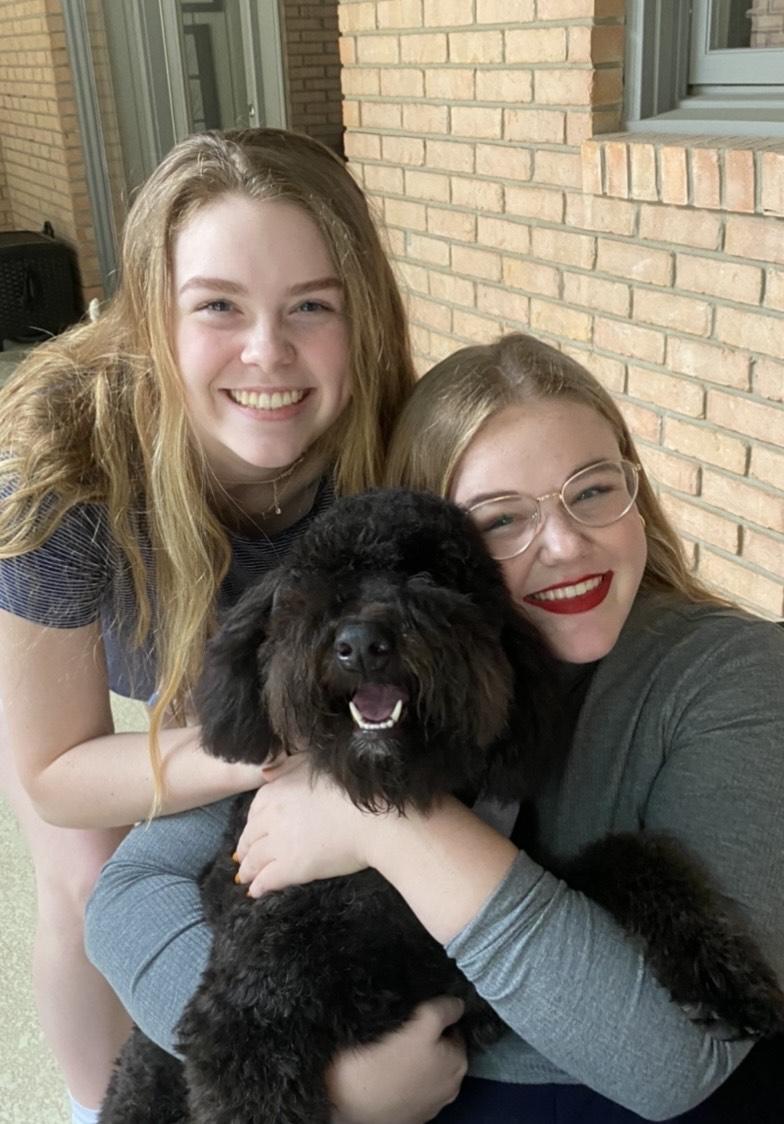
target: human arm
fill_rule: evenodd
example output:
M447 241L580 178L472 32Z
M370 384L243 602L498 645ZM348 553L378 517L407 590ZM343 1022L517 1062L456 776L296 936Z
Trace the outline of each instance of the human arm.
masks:
M673 837L702 864L716 890L741 917L778 979L784 984L784 823L781 816L784 782L781 735L784 728L784 633L767 623L725 613L681 609L671 619L661 607L636 627L598 673L592 698L588 699L549 844L554 848L565 838L568 854L603 831L641 829ZM750 1042L722 1042L684 1016L652 978L644 956L594 904L544 872L534 892L522 897L533 869L523 855L478 917L446 949L481 991L527 1042L566 1072L648 1119L668 1119L705 1100L748 1054ZM598 789L595 778L615 771L618 781ZM583 832L568 829L571 820L582 821Z
M512 843L483 822L458 800L447 797L427 815L410 809L403 815L393 812L379 815L359 810L328 780L310 777L304 754L263 769L268 784L255 795L237 850L239 880L247 883L252 897L294 883L303 883L335 874L347 874L374 865L401 892L424 925L436 939L446 944L477 912L486 898L502 880L519 853Z
M162 817L132 829L102 870L87 905L85 915L85 945L89 958L107 979L133 1019L149 1037L170 1053L175 1053L174 1030L186 1004L198 986L211 949L211 933L204 917L198 881L201 871L214 856L226 832L232 800L225 800L178 814Z
M77 628L50 628L0 609L0 697L3 703L8 738L20 778L41 816L54 825L73 827L111 827L132 823L148 815L154 794L147 733L114 733L102 639L97 621ZM164 764L165 791L162 811L173 812L203 804L257 786L260 774L256 767L228 763L207 755L200 746L198 727L164 730L159 738Z
M604 911L514 848L509 864L508 840L489 841L494 832L456 802L446 801L425 817L419 813L374 815L357 810L325 781L308 782L305 767L294 766L255 798L255 824L242 842L244 876L259 868L253 892L372 865L395 885L422 921L511 1028L575 1082L584 1084L651 1120L666 1120L700 1102L731 1073L748 1051L749 1044L715 1041L674 1005L652 977L641 954ZM465 926L454 930L462 912L471 914ZM656 1028L656 1039L648 1041L651 1026ZM486 893L473 915L471 908Z
M329 865L330 874L372 864L397 887L432 934L447 943L460 911L469 911L489 886L485 902L446 946L450 955L512 1029L569 1077L651 1120L665 1120L685 1111L708 1096L746 1055L750 1044L716 1041L675 1006L649 973L641 953L602 910L520 852L494 885L502 847L485 849L490 830L467 810L447 802L428 816L375 816L352 809L332 787L318 781L314 788L295 772L270 784L263 800L272 802L274 789L281 788L271 816L266 817L266 834L258 836L245 854L246 871L261 865L261 888L310 879ZM297 827L277 832L284 821Z
M631 673L623 664L634 708L628 717L628 745L609 721L613 695L597 692L603 703L590 718L608 746L608 767L625 761L632 778L623 777L624 800L598 797L589 777L598 766L595 743L565 809L568 817L590 821L584 804L593 799L626 821L609 820L603 830L644 826L676 836L703 859L720 890L744 908L751 929L772 966L782 977L782 902L780 892L783 859L781 730L784 726L780 685L784 654L779 637L756 629L716 638L697 635L676 660L664 658L671 639L651 651L648 666L636 651ZM521 853L488 893L483 903L446 948L508 1024L561 1072L650 1119L665 1119L688 1110L716 1088L748 1052L749 1044L719 1042L677 1008L653 978L640 951L600 908ZM442 821L443 807L419 823L414 815L373 817L351 808L330 786L288 783L298 806L286 812L284 794L273 793L284 776L261 799L277 805L252 849L250 870L269 867L268 878L281 885L301 860L310 878L334 860L341 866L375 865L397 886L432 933L446 939L439 925L440 903L466 891L462 886L482 849L482 839L464 811L460 830ZM635 791L635 737L643 720L658 736ZM439 833L444 840L461 840L469 865L464 871L454 858L438 862ZM286 822L297 824L299 839L290 855L274 837ZM490 866L475 884L474 893L481 889Z

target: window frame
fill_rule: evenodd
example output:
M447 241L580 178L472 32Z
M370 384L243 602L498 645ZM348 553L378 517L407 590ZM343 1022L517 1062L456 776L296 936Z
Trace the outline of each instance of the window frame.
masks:
M694 0L694 24L689 4L667 0L627 0L626 73L624 103L624 129L636 132L645 132L784 137L784 83L746 85L731 83L696 85L690 82L690 69L697 38L702 49L707 40L708 0ZM773 52L784 60L784 50L765 48L753 51L755 56ZM726 56L734 53L730 50L709 54Z

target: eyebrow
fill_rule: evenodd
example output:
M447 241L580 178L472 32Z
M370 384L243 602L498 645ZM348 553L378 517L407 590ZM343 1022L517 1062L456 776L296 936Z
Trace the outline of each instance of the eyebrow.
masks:
M309 281L303 282L291 287L290 291L292 295L297 295L309 291L325 289L343 289L343 283L335 276L330 276Z
M245 295L247 291L246 287L236 282L222 278L202 276L193 276L183 283L179 290L180 295L192 289L205 289L219 291L235 295ZM290 295L298 295L304 292L326 289L343 289L343 283L335 276L329 276L294 284L289 290Z
M481 493L471 498L469 502L461 506L466 510L491 500L501 500L523 495L531 499L536 499L532 494L510 489L501 490L497 489L491 492ZM562 484L578 473L595 465L609 461L622 459L620 453L617 458L609 457L592 458L584 464L574 469L565 479Z

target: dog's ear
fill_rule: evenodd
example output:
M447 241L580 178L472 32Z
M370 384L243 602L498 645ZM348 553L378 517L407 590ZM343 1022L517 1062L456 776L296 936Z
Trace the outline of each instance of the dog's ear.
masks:
M509 732L511 744L516 750L515 756L524 761L526 777L525 790L528 796L538 789L546 776L559 768L565 751L561 730L564 710L561 701L555 662L535 628L510 605L501 636L501 642L513 672L514 682L513 700L509 716ZM513 768L519 778L519 764Z
M262 671L258 652L264 642L279 581L278 574L272 573L247 590L223 618L217 631L207 644L202 674L195 693L195 702L202 729L202 741L207 752L227 760L259 764L278 749L266 714L262 697Z

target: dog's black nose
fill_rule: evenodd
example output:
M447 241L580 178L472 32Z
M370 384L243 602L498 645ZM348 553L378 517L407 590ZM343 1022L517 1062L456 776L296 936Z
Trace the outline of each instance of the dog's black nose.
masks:
M394 649L394 641L389 631L377 622L367 621L355 621L342 624L335 637L334 648L337 659L341 666L347 670L366 674L381 671L387 666Z

